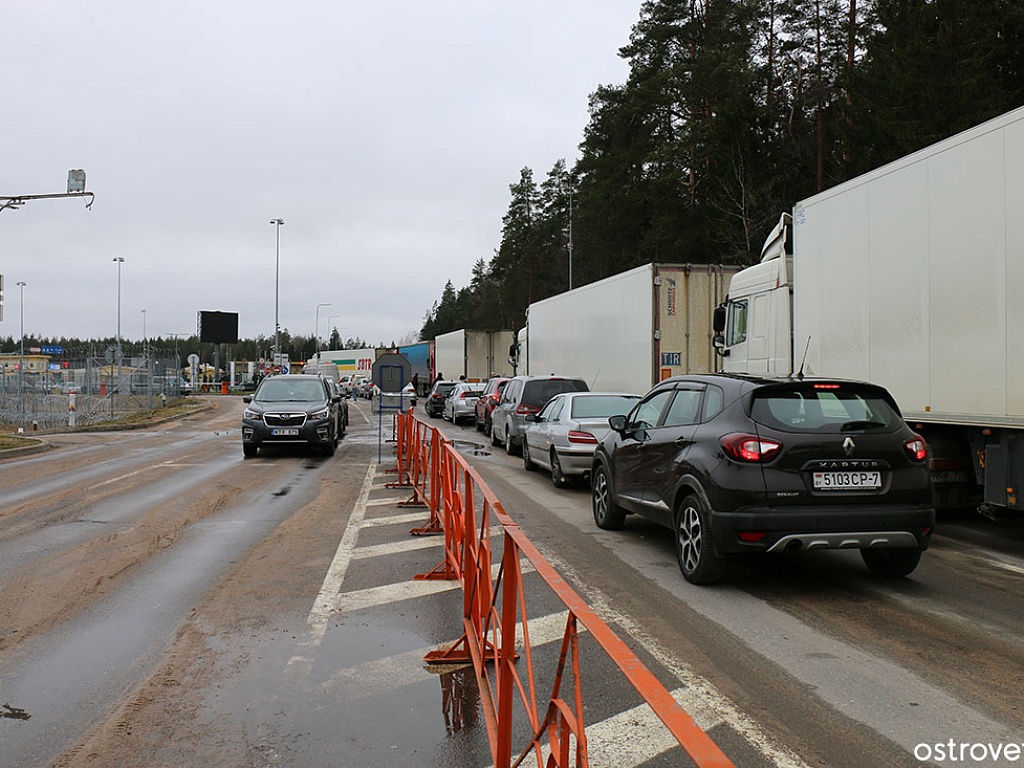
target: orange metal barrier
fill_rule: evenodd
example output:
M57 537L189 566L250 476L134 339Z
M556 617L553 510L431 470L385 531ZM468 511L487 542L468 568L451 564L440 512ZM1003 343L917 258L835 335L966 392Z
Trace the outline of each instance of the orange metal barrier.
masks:
M402 416L416 422L397 429L400 456L403 438L414 444L406 447L423 464L408 475L429 483L429 489L416 484L417 496L434 500L440 488L441 510L438 518L445 537L444 562L416 579L459 579L463 587L463 635L449 650L431 652L424 659L429 663L472 662L476 674L495 768L521 766L533 753L538 767L589 766L587 737L584 723L578 624L582 624L669 730L696 765L703 767L733 766L723 752L674 700L669 692L554 569L508 515L481 477L452 446L443 442L438 431L409 414ZM541 706L528 627L527 598L523 582L524 558L568 609L560 655L547 701ZM525 710L532 736L516 755L512 743L514 718ZM501 555L498 576L491 575L497 537L492 541L492 519L500 528ZM517 629L521 635L524 669L517 668ZM437 514L431 507L431 526Z

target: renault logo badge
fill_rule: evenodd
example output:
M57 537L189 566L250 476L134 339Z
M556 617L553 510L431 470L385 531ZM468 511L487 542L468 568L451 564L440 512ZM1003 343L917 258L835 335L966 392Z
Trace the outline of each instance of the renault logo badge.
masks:
M851 437L847 437L844 441L842 445L844 451L847 456L851 456L856 447L854 442Z

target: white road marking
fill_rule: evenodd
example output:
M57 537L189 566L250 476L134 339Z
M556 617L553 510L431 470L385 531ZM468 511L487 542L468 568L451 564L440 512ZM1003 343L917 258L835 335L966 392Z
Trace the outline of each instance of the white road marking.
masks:
M317 645L324 635L329 617L352 557L359 531L366 512L368 497L375 478L377 463L370 461L362 488L336 552L307 620L313 635L313 646Z
M770 737L758 723L741 712L732 701L718 691L712 683L694 672L691 668L663 648L660 643L629 617L611 609L607 597L601 592L586 585L569 565L548 551L543 554L560 574L571 580L593 610L610 626L618 626L639 644L683 684L688 696L683 708L705 730L722 722L739 734L764 757L775 765L791 768L811 768L799 756Z
M396 552L444 546L442 536L421 537L406 542L355 548L360 528L388 524L412 515L366 521L369 493L373 489L377 464L371 463L346 529L307 621L313 635L306 648L313 651L323 638L330 617L340 611L347 612L390 604L397 601L460 589L458 581L410 581L346 593L340 591L349 565L353 559L390 555ZM757 722L749 718L715 687L669 653L629 617L611 610L607 598L597 590L576 586L605 622L626 632L683 684L672 694L700 727L706 730L723 724L739 734L771 763L789 768L810 768L805 762L783 745L776 743ZM588 724L587 729L591 765L621 768L638 765L678 745L676 741L646 703L601 722ZM376 694L424 680L423 658L430 649L420 649L339 670L323 684L325 690L344 684ZM566 612L529 621L531 647L561 640L565 630ZM566 563L546 552L549 562L563 575L576 576ZM309 656L295 656L288 663L311 663ZM522 624L517 625L517 644L522 643ZM585 583L577 577L572 580L579 586ZM524 560L523 571L533 569Z
M327 692L340 685L354 686L348 697L378 696L405 686L419 683L434 674L427 670L424 663L424 656L436 648L421 648L338 670L323 684L323 690ZM562 641L568 615L567 611L528 621L531 647L536 648L542 645ZM516 647L521 650L523 646L523 631L520 623L517 627ZM579 625L580 634L587 631L583 626Z

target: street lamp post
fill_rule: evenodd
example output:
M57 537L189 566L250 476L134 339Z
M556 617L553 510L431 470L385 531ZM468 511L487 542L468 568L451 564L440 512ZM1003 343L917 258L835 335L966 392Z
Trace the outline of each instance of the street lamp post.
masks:
M275 334L274 357L273 363L274 367L278 364L280 351L279 314L279 284L280 262L280 228L285 223L283 218L276 218L269 221L276 227L276 255L275 278Z
M117 340L116 353L118 364L118 375L116 388L120 388L123 374L122 367L121 325L121 266L125 261L125 257L115 257L111 260L117 264ZM112 403L113 401L113 392L112 394Z
M16 284L19 288L20 294L20 319L21 323L20 332L20 354L18 376L18 388L19 394L22 394L24 389L23 383L24 369L25 364L24 359L24 289L28 283L19 280Z
M315 321L315 333L316 341L315 350L318 356L321 348L320 342L319 329L319 311L321 307L328 307L333 305L330 303L321 303L316 306Z
M147 400L147 407L152 407L152 396L153 374L152 368L148 352L148 343L146 325L147 310L142 308L141 312L143 320L143 354L146 364L146 372L147 378L146 382Z

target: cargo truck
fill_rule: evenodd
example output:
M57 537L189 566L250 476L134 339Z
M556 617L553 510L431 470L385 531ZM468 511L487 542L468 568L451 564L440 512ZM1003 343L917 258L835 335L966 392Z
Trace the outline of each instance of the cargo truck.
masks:
M644 265L529 305L526 327L519 331L517 342L510 350L510 359L518 374L558 374L584 377L592 391L616 391L644 394L661 379L678 374L716 371L717 361L713 346L712 311L725 298L731 275L740 268L734 266L667 264L656 263Z
M1024 300L1024 111L1018 109L803 201L783 216L765 242L760 262L733 276L727 302L714 313L724 371L789 376L845 377L881 383L893 393L906 419L928 442L937 508L974 505L988 515L1024 509Z
M371 348L364 349L338 350L326 350L315 354L306 363L304 370L309 373L318 373L322 375L329 375L337 381L340 377L345 376L353 377L359 375L370 377L372 366L377 356L376 350Z
M415 374L418 388L417 394L424 397L429 391L430 385L434 378L434 341L425 341L407 345L399 346L397 351L410 363L411 369L410 376Z
M434 341L435 362L434 371L448 380L458 380L461 376L470 381L485 381L493 375L508 375L507 350L514 340L514 333L510 330L487 331L462 329L437 336Z

